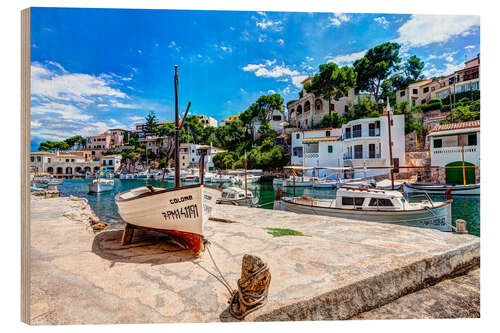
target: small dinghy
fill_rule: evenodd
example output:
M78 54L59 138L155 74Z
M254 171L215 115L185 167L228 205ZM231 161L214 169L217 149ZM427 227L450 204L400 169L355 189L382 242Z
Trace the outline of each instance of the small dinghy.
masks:
M296 213L321 215L373 222L390 223L401 225L437 229L443 231L451 231L451 199L444 202L434 202L429 199L418 202L410 202L403 197L402 193L395 191L390 191L368 188L341 187L337 192L336 199L321 199L304 196L296 197L280 197L281 192L279 190L275 203L274 209L291 211Z
M459 185L449 184L425 183L416 183L410 184L404 183L404 191L408 193L425 193L430 194L445 195L447 190L451 190L451 195L480 195L480 184Z
M251 191L246 191L240 188L236 187L230 187L222 190L222 197L216 201L219 204L224 204L242 206L254 206L258 203L258 198L254 196Z

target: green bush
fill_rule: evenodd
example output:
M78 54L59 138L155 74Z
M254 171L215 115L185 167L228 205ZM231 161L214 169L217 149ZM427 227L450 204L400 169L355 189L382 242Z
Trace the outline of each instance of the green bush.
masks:
M426 103L429 104L442 104L442 100L437 98L433 98L435 99L431 99Z

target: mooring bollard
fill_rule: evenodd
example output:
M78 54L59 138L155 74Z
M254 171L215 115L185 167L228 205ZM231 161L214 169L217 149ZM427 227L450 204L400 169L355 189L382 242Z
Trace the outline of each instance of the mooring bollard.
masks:
M457 219L456 222L456 233L461 234L467 234L466 226L467 222L465 220L461 219Z
M229 313L235 318L241 320L250 313L264 306L267 302L267 300L271 276L268 265L260 258L253 255L245 254L242 260L242 272L241 277L238 281L238 290L235 291L229 301Z

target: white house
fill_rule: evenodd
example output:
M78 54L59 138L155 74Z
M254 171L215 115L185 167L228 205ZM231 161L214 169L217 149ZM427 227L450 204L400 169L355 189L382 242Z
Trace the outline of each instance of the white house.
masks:
M189 156L189 164L192 166L198 166L202 152L202 150L206 150L205 161L205 166L208 170L212 170L214 168L213 157L216 154L222 152L226 152L226 150L216 147L211 146L213 145L208 145L190 144L188 152Z
M101 168L102 172L117 172L121 165L121 162L122 156L118 154L114 154L116 155L112 155L102 156L101 161Z
M368 118L353 120L342 126L342 133L344 150L343 163L343 167L372 167L391 166L389 144L389 136L388 125L389 121L387 115L374 118ZM405 165L405 136L404 115L393 115L391 123L392 153L394 166ZM390 169L369 169L367 173L368 177L390 173Z
M342 167L343 144L341 140L341 136L342 132L340 128L324 128L322 129L306 130L294 132L291 135L292 148L291 159L292 165L311 167ZM327 174L327 170L319 170L316 176L323 177Z
M428 136L430 144L431 162L431 166L462 166L462 146L463 148L463 157L464 165L469 166L480 166L480 120L473 121L447 124L443 125L439 125L432 130ZM463 168L448 168L445 172L445 182L449 184L463 184ZM475 168L465 168L467 183L476 183Z

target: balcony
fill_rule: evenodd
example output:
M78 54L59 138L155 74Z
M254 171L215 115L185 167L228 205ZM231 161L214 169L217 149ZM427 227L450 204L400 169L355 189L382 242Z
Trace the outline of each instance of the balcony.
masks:
M306 153L306 159L315 159L319 158L319 153Z
M432 154L440 155L461 154L462 152L462 147L443 147L439 148L432 148L431 151ZM464 146L464 153L479 153L479 151L478 146Z
M374 159L379 159L381 158L381 154L370 151L368 154L364 154L361 152L356 152L353 154L346 153L343 157L344 160L354 160L369 159L367 160Z

